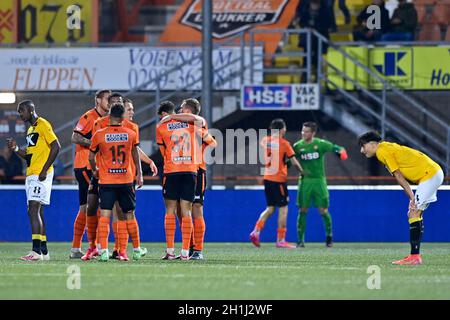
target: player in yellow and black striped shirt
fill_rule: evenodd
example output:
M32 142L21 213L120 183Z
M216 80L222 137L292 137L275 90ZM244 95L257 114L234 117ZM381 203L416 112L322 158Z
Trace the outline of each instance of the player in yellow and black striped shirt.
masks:
M402 187L410 199L408 215L410 227L410 234L411 254L402 260L394 261L393 264L408 265L415 265L423 263L420 253L420 244L423 234L423 211L427 208L430 203L437 201L437 191L439 187L443 182L444 175L440 166L426 155L420 151L394 143L383 141L381 137L378 133L372 131L364 134L359 137L359 143L361 147L361 151L366 157L370 158L374 156L379 160L396 179ZM414 195L408 181L419 186Z
M32 251L21 259L27 261L48 260L50 259L47 248L47 242L43 211L43 205L49 205L53 178L53 164L60 149L60 145L56 136L49 122L36 114L34 103L30 100L26 100L19 103L17 110L22 120L31 124L26 135L27 146L26 150L21 150L12 138L8 139L8 146L20 156L26 160L27 164L26 180L25 184L28 204L28 213L31 225L32 233Z

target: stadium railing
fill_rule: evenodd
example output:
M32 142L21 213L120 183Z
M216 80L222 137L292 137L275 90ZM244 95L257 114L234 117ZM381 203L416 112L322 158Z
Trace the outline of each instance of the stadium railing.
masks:
M276 73L291 73L306 74L307 83L318 83L320 93L322 84L340 93L346 100L355 104L363 111L375 119L383 137L389 132L407 141L412 145L424 151L444 166L448 173L450 169L450 125L428 110L419 102L401 89L390 83L343 49L344 46L353 45L366 47L381 46L392 46L392 42L365 43L361 42L342 42L336 43L331 41L313 29L269 29L265 30L250 30L249 44L251 52L255 44L255 35L262 33L282 33L286 39L293 34L306 35L307 52L288 52L289 56L294 57L307 58L307 68L291 68L287 70L283 68L266 68L262 70L251 68L251 72ZM327 46L336 50L345 59L345 63L351 63L381 84L381 90L369 90L357 77L353 78L341 70L329 60L327 55L319 54L316 69L311 66L311 49L313 36L317 41L317 52L322 52L322 47ZM353 85L357 92L362 93L376 104L379 108L374 108L373 104L369 104L353 94L352 90L347 90L338 85L330 76L330 70L337 76ZM435 124L437 134L423 127L418 123L414 111ZM450 45L445 42L399 42L395 45ZM388 94L401 100L411 109L403 110L388 99ZM279 56L286 56L286 53L276 53L271 56L264 55L265 60ZM427 136L426 144L416 138L418 136ZM312 80L312 72L317 73L317 78ZM323 94L320 103L323 108Z

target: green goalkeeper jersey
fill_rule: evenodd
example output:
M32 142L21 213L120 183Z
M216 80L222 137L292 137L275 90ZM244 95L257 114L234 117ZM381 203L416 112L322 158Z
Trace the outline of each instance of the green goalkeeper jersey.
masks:
M329 141L317 138L313 138L311 143L307 144L303 139L296 142L293 146L294 151L296 157L300 163L303 169L304 173L304 179L312 178L315 179L325 179L325 168L324 157L327 152L339 152L345 148L334 144Z

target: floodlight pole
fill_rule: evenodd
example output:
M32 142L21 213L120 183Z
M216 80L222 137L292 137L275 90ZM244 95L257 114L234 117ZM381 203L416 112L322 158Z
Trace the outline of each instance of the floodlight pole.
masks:
M212 1L204 0L202 6L202 78L202 96L201 103L204 117L210 127L212 124L212 93L213 87L212 50ZM208 165L206 179L208 189L210 189L212 185L212 165Z

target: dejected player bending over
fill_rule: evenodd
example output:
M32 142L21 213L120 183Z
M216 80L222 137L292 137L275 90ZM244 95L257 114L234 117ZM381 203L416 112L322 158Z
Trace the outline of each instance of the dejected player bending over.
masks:
M444 174L440 166L426 155L421 152L411 148L394 143L383 141L380 135L376 132L371 131L360 136L358 141L361 148L360 152L368 158L375 156L387 169L395 178L399 184L404 190L410 200L409 204L408 217L410 228L410 237L411 251L410 255L403 259L393 262L393 264L402 265L417 265L422 263L422 259L420 253L420 245L423 234L423 211L427 208L430 203L437 201L437 191L439 187L443 182ZM408 181L418 185L415 195L412 191Z

